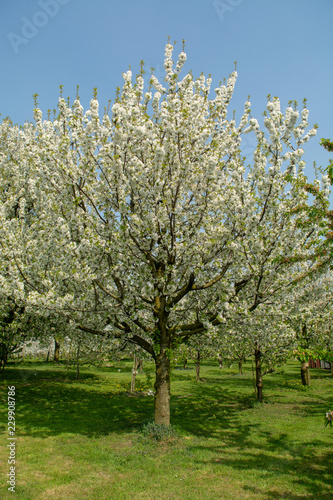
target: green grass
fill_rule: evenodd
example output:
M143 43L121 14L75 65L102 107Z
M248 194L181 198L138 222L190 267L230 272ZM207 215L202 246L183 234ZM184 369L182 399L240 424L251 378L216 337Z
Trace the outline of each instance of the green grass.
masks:
M16 496L20 499L67 499L112 500L136 498L141 499L204 499L333 499L333 429L324 427L325 412L333 408L332 373L320 370L311 370L312 388L305 391L300 384L299 365L293 362L264 377L264 405L255 403L251 365L245 363L245 376L239 376L234 369L220 369L212 363L203 364L201 374L203 382L196 383L194 366L190 364L188 370L173 370L172 377L171 417L179 438L156 442L143 435L142 426L153 419L153 397L139 392L134 396L128 395L132 362L124 360L108 368L82 370L81 381L75 381L75 373L62 366L40 363L10 364L1 375L0 438L0 499L12 498L12 493L7 491L8 458L6 416L7 385L16 385L16 460ZM140 373L137 378L139 390L148 388L146 374ZM144 369L153 377L153 365L147 363Z

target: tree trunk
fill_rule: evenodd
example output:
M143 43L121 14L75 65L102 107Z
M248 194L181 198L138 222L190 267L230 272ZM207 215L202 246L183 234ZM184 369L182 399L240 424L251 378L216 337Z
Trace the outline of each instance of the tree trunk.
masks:
M305 386L306 386L306 369L305 364L307 363L301 363L301 377L302 385Z
M79 374L80 376L79 369L79 363L80 347L80 342L78 343L77 352L77 357L76 374L76 380L79 380Z
M1 343L0 346L0 356L1 368L3 372L6 364L7 364L8 358L8 348L6 344L5 343Z
M308 365L306 368L306 374L307 384L309 388L311 385L310 371L309 362Z
M201 351L197 350L197 354L196 367L196 380L197 382L200 381L200 358L201 360L200 352Z
M135 390L135 386L136 376L138 372L139 367L141 363L140 359L138 358L136 354L134 354L133 359L133 366L132 371L131 386L130 391L132 394Z
M55 341L55 345L54 356L53 361L59 363L60 351L60 341L59 343L56 339Z
M46 359L46 363L48 363L49 360L50 350L48 350Z
M242 368L242 360L239 360L238 364L239 368L239 374L242 375L243 375Z
M156 424L170 426L170 361L166 353L166 350L161 347L161 351L156 357L156 380L154 385L155 391L155 399L154 420Z
M307 361L301 363L301 375L302 385L305 386L310 386L311 382L310 381L310 377L309 362Z
M183 369L186 370L187 368L187 364L188 360L187 357L184 361L183 365Z
M264 401L263 400L263 381L262 377L261 360L261 353L260 348L256 348L255 351L255 357L256 377L256 384L257 400L260 402Z
M162 292L161 286L158 282L155 287L157 294L154 301L155 330L155 334L158 345L158 353L155 354L156 378L154 387L155 389L155 395L154 420L155 424L169 426L170 422L170 359L168 355L171 344L170 332L168 330L167 323L169 312L166 311L166 299ZM161 279L164 275L165 267L163 263L156 264L156 276Z

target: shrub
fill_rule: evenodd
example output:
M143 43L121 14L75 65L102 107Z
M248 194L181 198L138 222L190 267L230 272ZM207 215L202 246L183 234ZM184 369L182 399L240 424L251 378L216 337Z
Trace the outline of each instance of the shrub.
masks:
M178 438L178 435L175 427L171 425L167 426L163 424L157 424L153 422L149 422L143 426L142 432L145 437L152 440L157 441L172 441Z

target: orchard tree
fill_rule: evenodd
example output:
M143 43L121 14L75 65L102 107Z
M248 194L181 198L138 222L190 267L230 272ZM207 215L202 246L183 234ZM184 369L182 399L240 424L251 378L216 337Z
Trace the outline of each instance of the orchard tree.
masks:
M333 334L333 275L332 270L329 266L324 273L323 270L306 283L292 294L290 301L292 306L289 312L289 324L294 331L296 336L294 355L301 363L301 379L303 385L310 385L309 358L315 359L319 358L333 361Z
M308 225L310 226L319 222L321 229L320 233L321 239L317 246L313 257L317 259L317 268L321 269L325 272L328 261L332 266L333 252L333 211L330 206L329 200L330 192L330 185L333 185L333 161L329 159L330 163L324 170L321 166L315 170L323 173L327 171L327 175L324 176L324 188L322 192L320 192L320 182L317 178L313 183L308 183L306 179L301 180L306 191L318 199L320 198L321 202L315 206L301 207L302 211L305 208L308 214ZM328 139L321 139L320 144L328 151L333 151L333 142Z
M240 376L243 374L243 362L252 355L252 347L245 335L240 334L243 330L242 326L238 325L237 318L235 322L226 324L225 329L219 336L220 343L217 347L217 358L219 363L219 367L223 369L223 363L227 362L230 366L236 362L237 362Z
M196 380L197 382L201 381L200 374L201 363L204 358L211 358L216 356L217 350L217 340L209 336L201 334L202 335L196 335L190 336L188 340L183 340L179 347L174 349L174 352L172 356L173 364L175 365L181 362L183 366L186 370L188 359L194 360L196 367Z
M23 333L26 330L24 318L24 307L16 302L14 298L0 295L0 365L3 371L8 361L8 356L18 351L20 346L20 341L25 337Z
M100 117L96 90L88 111L84 112L78 96L72 106L61 95L58 102L59 114L54 120L44 119L36 101L34 122L18 127L5 120L0 129L1 156L0 160L1 178L6 179L0 206L2 251L1 286L41 311L60 311L82 331L104 336L110 327L116 337L139 346L152 356L156 366L155 397L155 423L170 425L170 352L181 343L196 335L219 335L219 326L236 315L238 295L249 286L252 299L250 309L255 310L262 300L263 267L268 259L272 265L264 273L273 272L276 280L269 289L271 294L302 275L294 261L309 258L317 238L318 220L304 226L308 196L304 184L303 145L317 132L314 128L307 131L308 110L299 111L289 106L283 114L278 98L268 100L265 124L268 136L261 130L257 120L251 117L251 103L247 101L239 123L226 114L238 73L233 72L225 84L217 86L214 98L210 98L212 79L201 76L195 79L190 72L181 79L180 74L186 59L184 51L180 53L176 64L172 61L173 46L168 42L165 51L165 79L162 83L152 74L149 89L144 91L143 67L133 83L131 70L124 73L124 87L118 94L109 116L107 111ZM253 133L258 144L250 166L241 155L241 142L243 133ZM17 216L9 217L15 208Z
M29 308L23 302L18 300L15 296L8 296L0 294L0 354L1 366L4 369L10 355L20 353L25 343L32 340L40 340L49 339L52 334L52 322ZM59 332L61 325L61 321L59 321L59 314L56 331Z
M80 376L80 367L85 366L99 366L108 361L108 362L118 360L122 354L120 348L121 346L119 340L112 338L108 338L106 339L101 336L97 336L76 330L72 331L69 327L66 332L67 336L63 339L62 350L63 358L67 366L76 369L76 380L79 380Z
M255 371L255 380L256 394L258 401L263 402L263 379L264 375L271 372L278 366L284 363L295 345L296 334L287 322L286 307L286 301L277 296L273 298L273 303L266 302L261 304L253 311L246 309L243 313L239 312L225 326L223 351L228 354L230 358L241 360L247 357L251 356L253 361L253 367ZM241 374L241 364L240 369Z
M333 255L333 209L332 211L327 203L326 210L323 215L326 220L326 223L324 233L325 238L324 249L325 255L328 251L330 253L331 261L332 263ZM333 152L333 141L326 139L321 139L320 143L324 148L330 152ZM333 160L330 158L330 162L326 169L328 176L330 180L330 184L333 185Z

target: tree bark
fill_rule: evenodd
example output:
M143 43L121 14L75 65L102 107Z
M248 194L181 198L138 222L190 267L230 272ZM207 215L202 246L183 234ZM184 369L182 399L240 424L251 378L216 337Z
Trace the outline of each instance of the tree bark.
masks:
M155 287L156 293L154 301L155 333L155 344L158 348L158 352L155 356L156 373L155 388L154 422L159 425L170 426L170 359L168 355L171 344L171 337L167 325L169 313L166 309L166 299L163 293L163 286L158 282ZM163 278L166 266L160 262L155 264L156 271L155 277Z
M6 344L5 343L1 343L0 346L0 358L1 368L3 372L6 364L7 364L8 358L8 348Z
M201 357L200 354L200 350L197 350L196 368L196 380L197 382L200 381L200 361Z
M60 341L59 343L56 339L55 341L55 347L53 361L59 363L60 351Z
M138 372L139 367L141 363L140 359L139 358L135 353L133 356L133 366L132 371L131 386L130 391L132 394L135 390L135 386L136 376Z
M155 389L155 399L154 420L156 424L170 426L170 362L166 350L161 347L161 352L156 357L156 378L154 387Z
M242 375L243 375L242 368L242 360L239 360L238 364L239 368L239 374Z
M302 385L305 386L309 386L310 388L311 383L310 379L310 375L309 362L307 361L301 363L301 375Z
M80 376L79 369L79 364L80 348L80 342L78 343L77 352L77 358L76 375L76 380L79 380L79 374Z
M256 377L256 382L257 400L260 402L264 401L263 400L263 381L262 377L261 358L262 354L261 353L260 348L256 348L255 351L255 357Z
M305 364L307 363L301 363L301 377L302 385L305 386L306 386L306 371Z
M310 370L309 364L308 362L306 369L306 378L308 387L312 386L311 385Z

